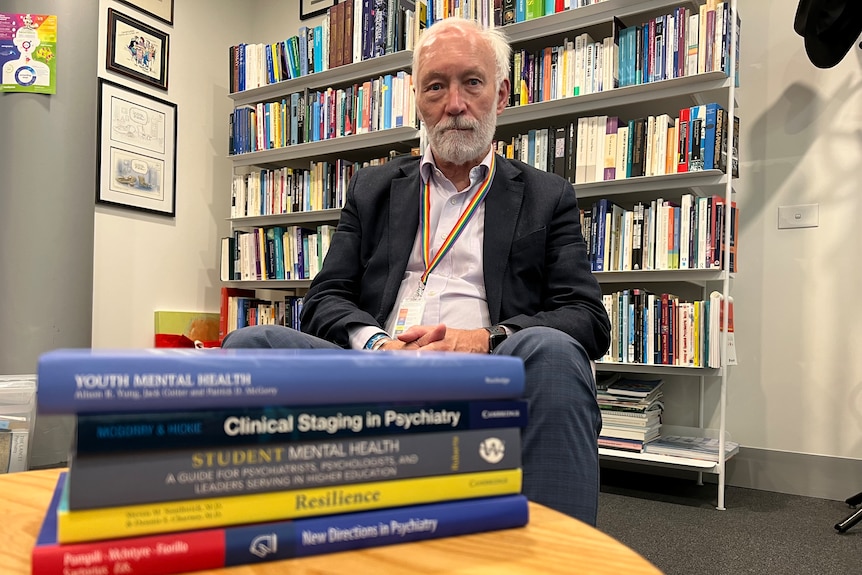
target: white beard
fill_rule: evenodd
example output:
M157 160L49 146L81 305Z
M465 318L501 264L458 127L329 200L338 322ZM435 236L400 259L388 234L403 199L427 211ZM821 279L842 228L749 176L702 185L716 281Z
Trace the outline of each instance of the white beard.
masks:
M447 123L442 121L433 127L428 129L428 136L431 147L435 155L439 160L457 165L463 165L486 154L489 146L491 145L496 128L496 112L492 108L484 118L476 119L468 119L460 117L453 117Z

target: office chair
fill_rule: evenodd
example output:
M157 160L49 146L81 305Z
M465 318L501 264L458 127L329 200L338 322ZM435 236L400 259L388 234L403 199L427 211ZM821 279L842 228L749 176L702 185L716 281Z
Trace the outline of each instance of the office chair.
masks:
M834 528L840 533L844 533L856 524L862 519L862 508L856 510L842 521L834 525ZM854 509L862 502L862 492L860 492L844 501Z

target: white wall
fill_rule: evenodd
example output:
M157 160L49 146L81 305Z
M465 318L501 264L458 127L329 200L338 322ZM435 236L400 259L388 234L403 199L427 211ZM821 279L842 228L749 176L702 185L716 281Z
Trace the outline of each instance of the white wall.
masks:
M113 8L170 34L168 93L105 70L105 45L100 43L100 76L177 104L178 131L177 146L176 215L174 219L101 205L96 207L94 264L93 347L147 347L153 343L153 312L157 310L197 311L219 311L219 285L217 269L219 238L229 233L225 218L230 214L227 199L231 170L227 157L228 119L232 106L228 95L228 46L249 40L255 25L246 3L227 0L176 0L173 27L152 19L124 4L100 0L100 37L106 38L107 7Z
M741 208L740 271L734 285L739 366L731 371L727 428L747 447L856 458L862 457L862 354L858 348L862 335L862 312L854 300L862 288L862 268L858 264L862 249L862 176L862 50L855 46L838 66L821 71L808 61L802 39L792 30L797 0L740 1L743 24L740 91L741 141L741 176L736 197ZM777 230L777 206L819 203L819 228Z
M746 447L851 458L862 456L862 354L856 348L862 337L862 314L852 300L862 289L862 226L862 184L862 50L856 48L835 68L820 71L806 60L802 39L792 31L797 0L740 0L743 19L740 104L742 177L737 184L737 202L741 209L740 270L733 285L739 366L730 370L727 428ZM229 162L226 158L227 116L232 107L227 95L227 46L244 41L274 41L293 34L299 25L297 3L266 0L251 2L176 0L176 18L171 33L170 90L166 99L179 103L178 217L172 220L99 207L96 214L93 346L138 347L150 345L154 309L218 311L217 239L227 232ZM777 230L777 206L817 202L820 206L820 227L811 229ZM271 14L263 19L249 15Z

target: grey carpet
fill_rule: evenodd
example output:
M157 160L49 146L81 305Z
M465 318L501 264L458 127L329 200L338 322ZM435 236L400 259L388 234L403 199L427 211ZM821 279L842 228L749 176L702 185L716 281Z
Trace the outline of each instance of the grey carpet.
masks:
M668 575L704 574L709 575L764 574L797 575L862 574L862 521L843 535L832 527L853 512L846 503L728 486L725 497L725 511L716 511L717 487L713 484L697 486L694 480L670 478L613 469L603 469L597 527L635 550Z

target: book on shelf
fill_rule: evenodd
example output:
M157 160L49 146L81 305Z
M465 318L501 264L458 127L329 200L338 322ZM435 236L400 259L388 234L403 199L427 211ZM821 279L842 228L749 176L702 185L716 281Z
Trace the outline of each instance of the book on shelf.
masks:
M643 440L636 439L608 437L600 435L598 439L598 447L617 450L639 453L643 452L645 444Z
M612 409L602 409L601 414L603 425L642 428L653 427L661 424L661 409L656 409L649 411L640 412L626 411L620 411Z
M301 407L273 406L216 410L178 411L113 414L82 414L78 416L75 434L75 448L78 453L105 453L168 448L174 449L269 444L276 442L389 435L398 436L418 433L511 427L525 427L527 422L527 402L520 400L478 400L465 402L371 403L324 405Z
M342 486L373 481L388 481L519 468L521 464L520 428L495 429L413 434L398 437L381 436L273 443L264 445L177 449L171 447L122 453L94 454L72 453L67 505L70 510L87 509L265 493L282 490Z
M712 461L718 462L719 440L715 438L694 437L673 435L667 435L649 443L643 450L647 453ZM725 460L738 453L739 444L736 442L725 440Z
M520 397L524 390L524 368L520 358L451 352L369 352L361 350L211 349L153 349L121 350L59 349L42 354L37 362L41 393L38 408L41 413L136 412L165 410L252 407L275 405L307 405L380 401L454 401L480 399L507 399Z
M60 475L32 552L32 572L42 575L65 575L72 569L79 567L106 573L146 573L150 575L165 575L200 570L259 563L285 559L519 527L528 524L529 515L527 499L521 495L506 495L420 505L413 505L369 511L193 531L175 532L102 541L62 544L58 540L57 515L62 489L67 477L65 472Z
M612 395L630 397L642 399L647 398L656 393L662 386L664 380L658 379L653 380L630 378L632 377L622 377L607 385L606 392Z
M520 469L503 470L352 484L343 486L288 490L274 492L81 510L70 510L68 506L68 489L64 487L57 513L57 536L61 544L159 533L169 530L190 530L363 511L446 501L515 494L521 492L522 474Z

